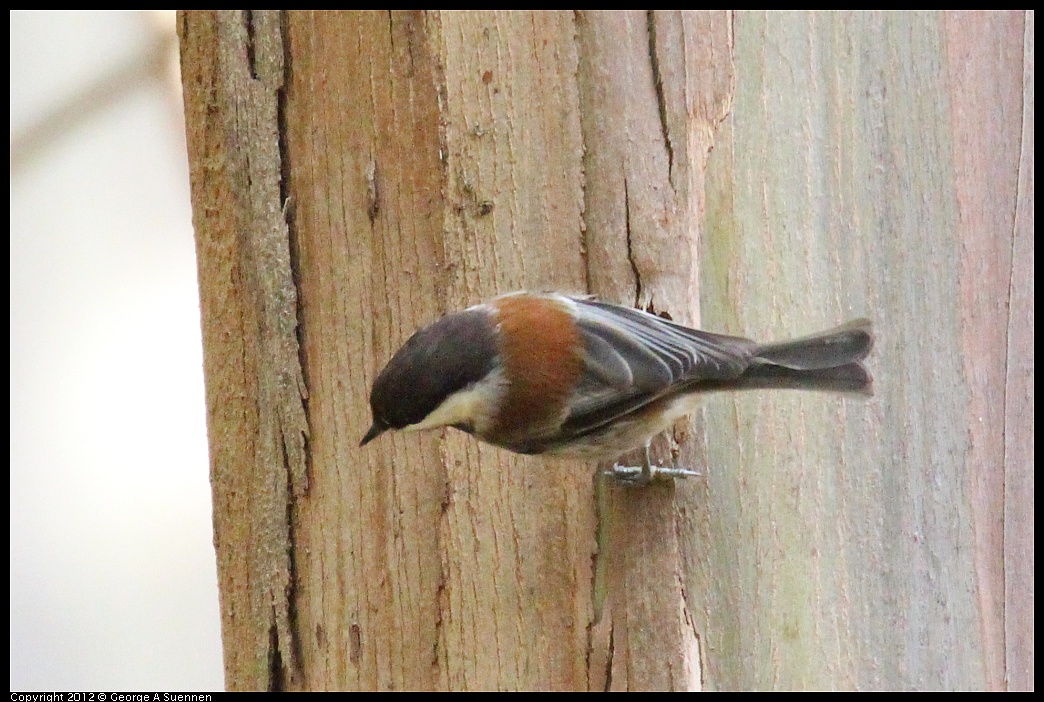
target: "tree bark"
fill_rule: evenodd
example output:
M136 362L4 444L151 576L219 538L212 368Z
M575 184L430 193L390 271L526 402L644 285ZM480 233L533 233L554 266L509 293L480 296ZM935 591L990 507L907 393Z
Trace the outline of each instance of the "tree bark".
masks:
M776 14L713 12L292 12L182 12L179 23L200 284L226 679L229 689L1033 689L1032 291L1033 175L1032 14ZM411 332L450 311L517 289L589 292L709 329L767 340L816 331L858 315L874 319L876 396L868 401L786 392L709 397L702 412L656 441L654 457L703 470L701 478L631 491L602 483L592 465L514 456L453 431L385 436L361 450L370 384Z

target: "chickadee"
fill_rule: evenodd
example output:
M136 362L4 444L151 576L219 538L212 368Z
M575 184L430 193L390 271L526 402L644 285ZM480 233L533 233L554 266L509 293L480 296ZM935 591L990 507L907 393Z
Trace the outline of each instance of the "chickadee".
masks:
M607 473L623 481L644 484L655 476L684 477L697 474L686 469L653 467L648 458L648 445L654 436L694 409L698 392L774 388L872 394L872 378L862 363L874 344L869 320L861 319L815 335L785 342L762 345L750 340L691 329L645 312L584 297L518 292L443 317L410 337L376 379L370 396L373 424L360 443L361 447L389 429L418 430L451 426L514 452L607 461L645 445L647 458L641 468L616 466Z

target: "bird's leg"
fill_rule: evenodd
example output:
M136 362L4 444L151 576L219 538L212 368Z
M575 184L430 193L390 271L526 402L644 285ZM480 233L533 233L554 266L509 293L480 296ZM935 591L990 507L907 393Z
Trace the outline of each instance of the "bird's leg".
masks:
M700 472L682 468L659 466L653 464L650 453L650 445L646 444L644 452L644 459L641 466L623 466L615 463L611 468L605 470L606 475L621 484L632 487L638 487L647 485L655 479L672 479L694 477L700 476Z

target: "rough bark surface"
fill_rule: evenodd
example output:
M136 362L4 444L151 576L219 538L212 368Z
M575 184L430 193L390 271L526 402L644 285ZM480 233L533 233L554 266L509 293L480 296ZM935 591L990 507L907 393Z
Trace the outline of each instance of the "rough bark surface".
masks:
M199 266L226 674L230 689L1033 689L1033 13L429 12L182 13L180 29ZM375 374L414 330L450 311L516 289L589 292L708 329L768 340L812 332L860 315L874 319L876 396L868 401L782 391L709 397L701 413L654 443L654 458L703 470L699 479L631 491L604 484L589 465L514 456L453 431L386 436L360 450L357 445L370 420L366 399Z

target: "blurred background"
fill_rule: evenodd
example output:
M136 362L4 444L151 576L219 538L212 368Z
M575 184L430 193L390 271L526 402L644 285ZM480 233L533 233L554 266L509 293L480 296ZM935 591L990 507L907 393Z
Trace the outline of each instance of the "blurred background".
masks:
M223 685L218 598L212 537L198 297L173 12L32 12L11 12L11 394L10 686L12 690L221 690Z

